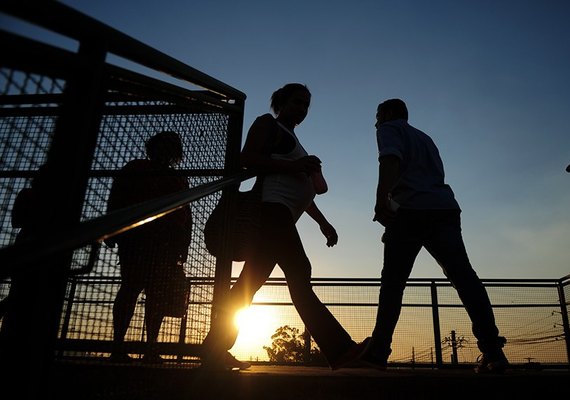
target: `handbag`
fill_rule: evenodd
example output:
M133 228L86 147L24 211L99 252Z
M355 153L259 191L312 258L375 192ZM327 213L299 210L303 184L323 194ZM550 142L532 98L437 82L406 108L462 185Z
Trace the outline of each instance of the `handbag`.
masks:
M231 206L227 196L222 196L207 220L204 229L204 238L206 247L209 253L216 257L220 257L224 243L228 249L228 253L232 261L245 261L248 257L259 238L261 222L261 182L257 182L250 191L237 191L234 196L236 202L233 214L228 214L229 218L225 219L225 210ZM227 237L224 238L224 226L232 217L231 231L227 231Z
M234 212L226 219L225 211L232 209L227 196L223 194L207 220L203 231L206 248L210 254L216 257L221 255L223 246L227 246L228 254L232 261L245 261L254 250L260 236L261 218L261 205L263 178L262 173L257 179L252 189L248 191L238 191L234 194L235 204ZM270 154L280 140L279 123L273 118L273 129L264 147L264 152ZM227 237L223 237L225 225L233 217L233 223L227 233Z
M168 317L183 318L187 311L189 303L190 285L190 281L185 275L182 263L179 263L169 271L160 291L161 297L161 308L164 316Z
M328 190L328 186L326 181L322 173L322 169L319 168L319 170L311 174L311 178L316 194L320 195L326 193Z

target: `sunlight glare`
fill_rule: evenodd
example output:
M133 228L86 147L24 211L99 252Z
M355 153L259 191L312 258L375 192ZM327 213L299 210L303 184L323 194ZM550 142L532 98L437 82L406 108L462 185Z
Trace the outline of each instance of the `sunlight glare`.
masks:
M250 306L237 312L234 322L239 330L239 335L234 348L237 351L253 351L263 356L265 353L262 346L271 344L271 338L278 326L278 322L274 314L273 308L268 306Z

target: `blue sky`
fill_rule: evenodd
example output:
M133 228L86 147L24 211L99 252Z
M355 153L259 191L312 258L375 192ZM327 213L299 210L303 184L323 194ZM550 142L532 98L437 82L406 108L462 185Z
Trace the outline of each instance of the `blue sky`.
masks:
M256 116L269 111L269 97L274 90L288 82L305 82L314 94L308 118L296 131L309 152L321 157L330 192L317 198L317 203L341 236L337 247L329 249L313 221L303 216L298 225L316 277L378 277L382 264L381 225L371 222L377 178L377 154L374 125L376 105L385 98L400 97L408 104L411 124L431 135L439 146L448 179L463 210L463 234L473 265L481 278L556 278L570 274L570 176L564 169L570 162L570 137L566 120L570 109L570 5L567 1L485 0L472 1L410 0L313 1L307 0L282 2L221 0L212 2L122 0L108 1L64 0L65 3L246 93L244 135ZM412 277L443 277L437 264L422 250Z

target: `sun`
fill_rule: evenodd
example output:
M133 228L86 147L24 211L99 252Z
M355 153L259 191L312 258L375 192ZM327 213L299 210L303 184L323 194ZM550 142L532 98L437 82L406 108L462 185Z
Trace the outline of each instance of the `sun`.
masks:
M271 337L275 332L279 325L273 307L269 306L256 306L254 305L237 312L234 322L240 331L236 343L232 349L232 353L238 354L242 354L242 358L245 357L254 359L258 358L262 359L268 355L262 347L271 345Z

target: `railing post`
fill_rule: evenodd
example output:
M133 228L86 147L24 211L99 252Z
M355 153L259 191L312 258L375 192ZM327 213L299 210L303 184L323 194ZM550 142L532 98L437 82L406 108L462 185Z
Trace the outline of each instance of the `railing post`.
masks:
M42 223L45 227L40 234L45 235L62 232L76 225L81 219L83 204L88 184L89 175L97 141L102 116L101 113L105 88L104 81L105 72L104 68L107 48L106 43L94 41L89 43L81 42L77 53L78 67L68 79L63 95L65 100L61 107L61 114L56 123L53 139L48 154L47 161L52 167L49 183L51 193L46 194L46 217ZM48 361L52 361L53 355L72 257L72 252L55 257L49 279L52 283L44 299L51 312L51 321L46 321L46 336L50 339L45 343ZM50 270L44 265L40 265L43 270Z
M217 323L218 314L226 312L222 307L229 293L231 281L232 260L229 256L229 244L226 242L221 251L222 256L216 259L216 266L214 280L212 307L210 319L211 326ZM237 173L240 167L240 157L242 136L243 112L245 101L241 99L235 99L236 103L241 111L237 113L230 113L228 123L227 144L225 158L224 176L227 177ZM224 210L226 223L224 235L230 230L234 221L230 218L233 205L231 192L237 189L232 187L223 190L223 193L230 191L229 202Z
M566 348L566 353L568 362L570 367L570 328L568 314L568 310L565 297L564 290L564 284L560 280L557 286L561 310L562 319Z
M441 336L439 314L439 310L437 290L437 286L435 281L432 281L430 286L431 288L432 312L433 323L434 329L434 340L436 359L436 364L437 368L442 368L443 364L441 344Z
M60 65L61 70L65 71L66 84L62 94L62 101L47 156L46 176L37 192L42 208L34 211L35 227L30 240L46 241L78 225L80 221L92 161L97 141L103 103L106 47L105 43L94 42L90 43L81 43L73 65ZM54 359L68 279L73 255L72 251L65 251L25 265L18 271L24 275L25 286L14 302L14 319L3 322L3 342L0 346L1 358L15 367L9 372L31 381L35 391L44 386L37 381L48 376L46 372Z

